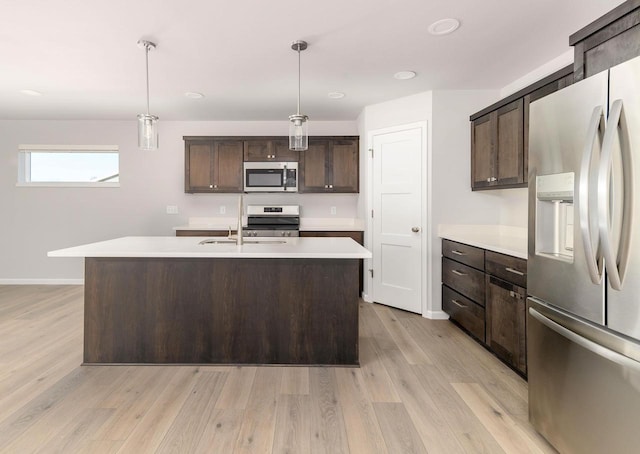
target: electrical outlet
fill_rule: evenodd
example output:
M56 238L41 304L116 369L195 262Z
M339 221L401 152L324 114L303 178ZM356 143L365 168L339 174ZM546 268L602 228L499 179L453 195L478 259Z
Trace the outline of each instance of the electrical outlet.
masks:
M167 205L166 208L166 214L178 214L178 207L174 205Z
M226 212L226 206L222 205L219 208L219 214L225 214Z
M337 211L335 206L331 206L330 209L331 216L332 215L336 215Z

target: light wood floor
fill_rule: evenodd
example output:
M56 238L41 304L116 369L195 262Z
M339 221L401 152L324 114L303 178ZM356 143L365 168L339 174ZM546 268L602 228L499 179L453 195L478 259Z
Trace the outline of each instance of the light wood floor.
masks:
M0 452L7 453L202 453L256 452L261 453L486 453L555 452L527 423L527 383L449 322L434 321L376 304L360 303L360 368L300 367L152 366L82 366L82 286L0 286Z

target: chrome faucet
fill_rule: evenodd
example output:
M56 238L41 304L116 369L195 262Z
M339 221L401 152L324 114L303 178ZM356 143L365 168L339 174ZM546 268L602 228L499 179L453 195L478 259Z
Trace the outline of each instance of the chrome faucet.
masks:
M237 245L242 245L243 243L243 231L242 226L243 204L243 195L241 194L239 195L238 208L237 233L236 242Z

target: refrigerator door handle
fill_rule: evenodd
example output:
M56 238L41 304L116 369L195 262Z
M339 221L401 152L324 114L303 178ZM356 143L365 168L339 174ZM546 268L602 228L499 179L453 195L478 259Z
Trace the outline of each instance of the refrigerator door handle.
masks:
M613 102L611 106L602 148L602 158L598 174L598 220L603 253L609 282L613 290L621 290L625 271L630 251L630 233L632 214L632 205L633 183L632 176L630 172L631 166L629 144L621 138L622 152L623 204L618 251L614 251L612 234L611 217L611 176L613 164L613 157L614 141L618 134L618 126L623 126L624 122L622 99L618 99Z
M598 246L593 247L593 234L591 230L591 218L597 211L597 200L592 200L589 195L589 190L591 178L591 170L593 159L593 154L594 144L599 132L604 128L604 112L602 106L597 106L593 110L587 133L585 146L582 155L578 188L578 209L581 233L587 266L591 280L595 284L600 284L602 279L602 263L597 256ZM598 240L597 234L595 239Z
M586 338L579 335L546 317L532 307L529 307L529 314L541 323L550 329L569 340L593 353L602 357L621 366L635 371L640 373L640 363L636 361L596 343Z

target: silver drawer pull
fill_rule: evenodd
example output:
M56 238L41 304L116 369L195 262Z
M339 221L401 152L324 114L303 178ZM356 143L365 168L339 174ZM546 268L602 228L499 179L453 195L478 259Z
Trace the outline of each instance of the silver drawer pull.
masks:
M451 299L451 303L452 303L461 308L467 308L467 306L461 303L454 299Z
M466 276L467 274L468 273L464 273L454 269L455 270L451 270L452 273L458 276Z
M509 272L520 276L524 276L526 274L524 273L509 267L505 267L505 270Z
M456 250L452 250L451 253L459 256L463 256L467 254L466 253Z
M519 300L523 298L522 297L519 293L512 291L509 292L510 297L515 298Z

